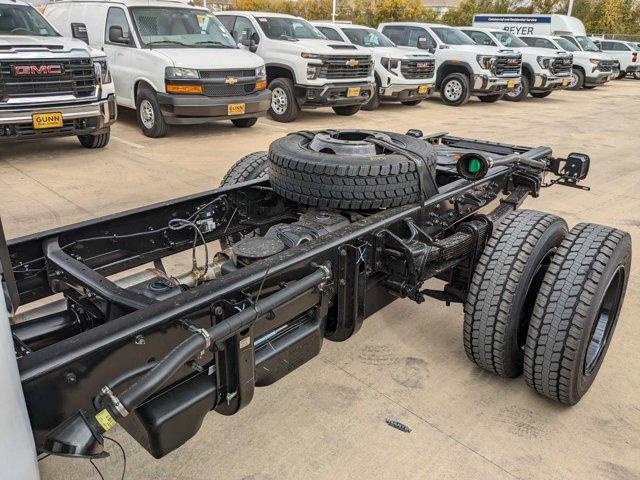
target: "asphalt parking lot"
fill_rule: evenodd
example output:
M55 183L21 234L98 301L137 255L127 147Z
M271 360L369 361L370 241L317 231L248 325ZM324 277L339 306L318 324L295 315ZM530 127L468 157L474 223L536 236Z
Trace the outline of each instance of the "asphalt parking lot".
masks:
M173 129L164 139L150 139L141 135L132 112L122 109L108 148L92 151L81 148L75 138L3 146L0 152L0 215L9 238L216 187L227 170L242 155L267 148L271 141L293 130L328 128L372 128L402 132L410 128L532 146L550 145L559 156L575 151L591 155L590 192L560 187L549 189L538 199L529 199L524 206L563 215L571 227L581 221L609 224L630 232L635 246L634 265L622 314L607 358L593 387L577 406L568 409L536 395L521 379L503 380L479 369L466 359L462 341L462 308L429 300L419 306L407 300L396 302L368 320L356 337L343 344L326 343L320 356L269 388L257 390L251 405L232 418L210 413L195 438L161 460L155 460L120 428L112 434L127 450L127 479L241 479L264 480L310 478L455 479L640 479L640 327L640 276L637 272L640 252L640 81L622 80L591 91L557 92L545 99L529 99L522 103L484 104L474 100L462 108L446 107L434 99L415 107L389 105L351 117L338 117L330 110L306 111L295 124L279 124L263 118L251 129L235 129L230 123ZM91 479L99 476L88 461L48 457L39 464L43 479ZM106 479L121 478L122 455L112 443L106 443L112 457L95 461ZM414 429L409 435L388 427L383 420L392 416Z

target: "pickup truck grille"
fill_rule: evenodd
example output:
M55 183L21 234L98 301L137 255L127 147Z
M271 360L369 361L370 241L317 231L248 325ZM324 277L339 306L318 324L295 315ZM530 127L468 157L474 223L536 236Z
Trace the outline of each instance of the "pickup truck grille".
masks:
M522 61L520 55L498 55L496 58L496 62L494 66L494 72L496 76L513 77L521 75L521 65Z
M613 72L615 66L617 62L613 60L600 60L598 66L599 64L599 70L603 72Z
M251 83L229 85L223 84L207 84L203 85L203 92L205 96L214 97L247 95L253 92L255 88L255 82Z
M364 56L328 56L324 57L318 78L335 79L346 79L365 78L370 75L372 68L372 61L370 57Z
M555 58L552 63L550 69L553 74L561 76L566 75L570 75L572 70L573 58L572 56L561 56Z
M435 67L435 61L432 59L410 60L401 60L401 72L404 78L409 79L426 79L434 77Z
M199 72L200 78L205 79L217 79L233 77L235 78L250 77L254 77L256 74L255 69L245 69L243 70L237 69L233 70L200 70Z
M55 95L73 95L80 98L94 96L96 84L93 63L89 57L79 59L21 60L0 61L0 97L17 97ZM46 72L46 67L55 67L56 73ZM20 70L25 73L20 74Z

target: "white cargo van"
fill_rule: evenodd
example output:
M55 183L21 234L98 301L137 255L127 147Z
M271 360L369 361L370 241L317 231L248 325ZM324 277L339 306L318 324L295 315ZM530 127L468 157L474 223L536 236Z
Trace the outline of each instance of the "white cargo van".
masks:
M266 74L263 60L256 55L238 48L230 34L209 10L190 6L182 2L166 0L122 0L114 1L78 0L65 0L47 5L45 17L66 36L74 36L81 30L88 39L89 44L103 50L108 57L119 105L136 109L139 126L144 134L150 137L160 137L166 134L168 124L197 124L229 118L236 127L249 127L255 124L257 117L265 115L269 107L271 96L266 87Z
M534 35L557 36L568 35L585 36L586 32L585 28L581 21L577 18L565 15L553 14L525 14L521 15L513 14L475 14L473 21L473 27L490 28L497 28L508 31L518 36L529 36Z

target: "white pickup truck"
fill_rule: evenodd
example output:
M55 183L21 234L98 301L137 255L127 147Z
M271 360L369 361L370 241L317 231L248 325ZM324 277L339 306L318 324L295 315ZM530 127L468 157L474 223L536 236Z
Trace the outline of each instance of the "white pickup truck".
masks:
M555 90L567 88L570 82L572 70L573 58L572 54L563 50L553 51L529 46L515 35L507 31L493 28L465 27L460 27L461 31L473 39L477 44L482 45L512 48L522 54L522 76L520 86L506 93L503 99L511 101L519 101L526 98L528 94L536 98L545 98Z
M640 72L640 54L637 49L638 47L629 42L617 40L592 39L602 52L612 56L620 62L620 73L617 78L621 79L627 76L632 76L636 77Z
M117 111L113 85L107 63L107 58L103 52L90 48L82 41L64 37L44 19L40 13L30 5L19 0L0 0L0 143L60 136L77 136L82 146L89 148L102 148L109 142L110 126L116 119Z
M297 118L302 107L332 107L336 114L346 116L356 114L364 103L369 101L374 90L373 61L369 51L357 46L329 40L305 19L285 14L237 11L215 13L239 45L263 58L266 65L268 87L272 92L270 114L275 121L290 122Z
M329 39L349 43L370 49L375 63L375 72L376 88L370 101L363 106L363 110L375 110L381 102L400 102L405 105L413 106L418 104L432 93L435 82L435 55L408 47L398 47L382 33L370 27L358 25L337 23L326 21L310 22L315 26Z
M377 28L398 45L416 47L434 53L436 60L436 87L440 92L440 98L446 105L457 106L465 104L472 94L477 96L481 102L490 103L500 100L506 91L517 88L520 83L522 54L512 50L477 45L473 40L456 28L444 25L413 22L381 23Z
M573 54L573 65L570 83L568 88L571 90L579 90L583 88L589 89L605 83L616 77L619 73L617 66L617 62L610 56L602 53L594 46L595 50L585 51L581 49L573 42L563 37L538 35L540 36L525 36L519 37L529 46L556 51L559 50L565 50Z

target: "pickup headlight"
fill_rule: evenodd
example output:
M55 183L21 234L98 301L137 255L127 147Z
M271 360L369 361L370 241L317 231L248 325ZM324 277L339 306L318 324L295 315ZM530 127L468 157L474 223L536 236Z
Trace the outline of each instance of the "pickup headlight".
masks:
M199 74L198 70L186 68L176 67L166 67L165 74L166 78L171 79L199 79Z
M305 52L303 52L300 54L302 58L311 59L321 59L323 55L311 53Z
M263 65L255 69L255 76L259 78L265 78L266 76L266 67Z
M306 72L306 76L308 80L312 80L317 79L320 73L322 66L323 65L317 64L308 64Z
M541 56L537 57L537 61L541 68L544 69L549 69L551 64L551 60L553 60L549 57L539 57Z
M589 59L589 62L596 66L598 66L600 62L598 59Z
M400 64L401 60L397 59L393 59L384 57L382 58L381 59L381 64L386 70L390 71L394 69L397 69Z
M492 70L495 63L495 57L493 56L478 55L477 57L477 61L480 66L484 69L488 70Z
M94 61L94 69L96 77L96 80L103 84L108 84L112 82L112 80L106 59L102 59Z

